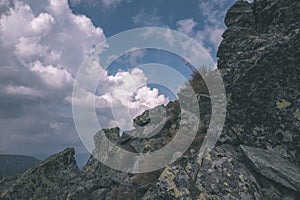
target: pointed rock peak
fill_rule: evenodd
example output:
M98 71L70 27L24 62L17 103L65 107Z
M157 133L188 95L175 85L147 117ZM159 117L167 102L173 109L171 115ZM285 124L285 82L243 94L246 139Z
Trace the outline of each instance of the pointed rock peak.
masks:
M120 141L122 141L123 138L125 138L125 135L120 136L120 128L116 127L115 128L111 128L103 129L98 132L94 135L94 144L96 148L101 148L101 145L103 141L103 137L107 137L109 140L117 142Z
M151 109L145 111L140 115L136 117L133 121L133 126L136 127L140 127L148 125L150 122L155 123L157 123L161 121L166 115L166 109L164 105L159 105Z
M75 157L74 156L75 152L74 148L67 148L61 152L55 154L43 161L35 167L36 168L31 169L24 174L22 175L27 175L33 173L34 173L37 171L41 171L46 173L52 171L56 171L60 169L73 169L76 171L80 170L79 169L76 163Z
M228 11L225 20L225 24L229 27L233 26L246 27L252 27L255 23L255 18L252 7L252 6L253 5L246 1L237 1Z
M49 163L54 161L57 162L63 163L65 165L76 164L76 161L74 157L75 152L74 148L67 148L61 152L58 153L51 156L43 162L40 164L44 164Z
M76 164L74 156L75 152L73 148L68 148L63 151L53 155L33 168L27 171L23 174L13 183L8 183L4 191L0 195L0 199L65 199L70 191L74 190L74 188L69 186L71 181L76 182L77 178L81 176L81 173Z

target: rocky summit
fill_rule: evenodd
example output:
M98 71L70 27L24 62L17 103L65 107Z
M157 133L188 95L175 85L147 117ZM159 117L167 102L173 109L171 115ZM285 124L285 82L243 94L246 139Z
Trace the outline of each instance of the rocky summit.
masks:
M207 96L207 89L196 73L193 77L192 85L197 92L205 94L199 100L200 114L199 118L201 122L194 140L187 151L176 162L157 171L136 174L120 171L107 167L92 156L82 170L78 169L74 157L74 150L70 148L52 156L13 180L2 180L0 184L0 199L127 199L194 199L263 200L300 199L300 13L300 2L296 0L257 0L252 3L245 1L238 1L228 10L225 21L227 28L223 35L223 40L218 51L218 67L222 73L225 85L227 97L227 116L222 134L215 147L203 158L198 157L198 152L206 132L210 118L210 100ZM101 130L94 136L95 148L93 155L97 154L102 145L102 139L104 135L115 145L128 151L142 153L151 152L162 148L172 140L180 124L188 124L182 121L179 101L174 101L165 106L160 106L145 112L133 121L135 129L123 132L121 137L119 128ZM136 134L143 135L146 131L158 127L159 133L149 138L137 138L132 136ZM164 119L162 113L166 113Z

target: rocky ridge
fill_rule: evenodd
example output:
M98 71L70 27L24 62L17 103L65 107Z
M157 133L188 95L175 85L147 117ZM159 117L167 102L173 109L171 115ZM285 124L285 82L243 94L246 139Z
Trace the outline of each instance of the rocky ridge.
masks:
M34 168L26 172L15 181L1 183L3 190L0 195L0 199L140 199L264 199L300 199L300 155L300 66L300 3L296 0L256 0L253 4L245 1L238 1L228 10L225 21L228 28L223 35L223 39L218 52L218 68L222 71L227 95L228 106L224 130L217 144L203 159L198 157L197 151L200 147L206 132L210 117L210 100L206 98L200 99L200 117L201 123L194 141L191 146L180 159L165 168L153 172L138 174L127 173L109 168L98 161L92 155L84 168L79 171L74 158L74 150L70 148L47 159ZM160 126L161 111L166 112L167 117L161 131L156 135L150 138L134 138L126 130L120 138L118 128L102 130L95 135L95 153L104 134L115 144L129 151L136 152L145 152L154 151L161 148L170 142L175 134L181 119L180 104L176 101L170 103L166 106L161 106L145 112L134 120L135 127L133 131L142 132L155 126ZM207 88L198 89L207 95ZM199 85L195 78L191 83Z

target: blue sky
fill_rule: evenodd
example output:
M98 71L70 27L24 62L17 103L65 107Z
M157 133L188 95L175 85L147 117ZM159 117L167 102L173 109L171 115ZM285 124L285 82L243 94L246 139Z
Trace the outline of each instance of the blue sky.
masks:
M8 153L32 155L48 155L61 150L69 145L75 147L78 155L87 153L76 131L71 110L73 84L79 67L95 46L116 34L130 29L149 26L170 28L188 35L204 47L215 61L217 48L221 40L221 36L225 28L223 23L226 10L236 1L232 0L192 0L188 1L176 0L171 1L163 0L99 0L95 1L89 0L26 0L22 1L10 0L0 0L0 124L1 128L0 143L0 153ZM99 121L107 127L116 126L116 121L111 120L110 102L120 98L122 103L127 106L132 116L157 105L164 104L176 97L169 89L154 84L146 86L147 75L142 71L134 68L142 64L151 63L159 63L172 67L188 79L191 72L185 65L183 59L167 52L151 49L149 50L135 51L116 60L107 70L103 70L104 80L95 93L87 91L82 99L73 99L74 104L83 105L91 98L95 99L96 109ZM136 85L140 85L140 90L134 92L130 91L120 94L112 91L122 91L135 88L130 82L132 79L136 80Z
M212 58L216 62L217 60L216 55L217 47L221 39L221 34L225 28L222 21L224 17L226 9L233 4L234 0L220 1L210 1L206 0L198 1L188 1L176 0L172 1L160 0L152 1L144 0L112 1L107 5L102 1L85 1L69 0L72 11L77 14L82 14L90 18L95 26L102 27L105 35L107 38L127 30L146 26L165 27L185 33L192 37L202 44L209 52ZM182 74L188 79L190 77L191 71L185 64L184 60L178 56L170 54L171 53L151 49L153 50L145 50L142 55L137 56L134 61L130 61L130 55L124 56L113 63L109 68L108 74L114 74L120 70L129 70L139 65L146 63L159 63L171 66ZM165 88L155 85L159 90L160 94L168 96L170 100L174 100L176 97L173 93ZM214 38L208 39L212 34L216 34ZM148 85L151 87L154 85Z
M147 25L152 26L162 25L166 25L173 29L176 29L176 22L182 19L188 19L193 18L197 21L201 21L204 19L199 10L199 3L196 1L186 1L178 0L170 1L160 0L154 1L141 0L137 1L124 1L120 3L117 7L113 8L103 8L101 1L97 1L96 5L92 5L87 3L83 5L85 6L75 4L71 9L76 13L86 14L85 15L92 19L93 23L97 26L101 26L105 31L104 33L109 37L123 31L141 26Z
M207 48L211 50L212 57L216 59L216 45L220 40L220 33L214 38L209 39L209 36L219 29L225 30L225 27L223 21L226 11L236 0L188 0L190 1L175 0L171 1L161 0L150 1L146 0L112 0L110 5L106 5L104 0L91 1L91 0L84 1L74 0L68 0L74 13L79 14L83 14L90 18L95 25L103 28L104 34L108 37L112 36L126 30L146 26L161 26L170 28L177 31L181 20L192 20L195 24L192 31L187 33L198 41L204 43ZM203 36L208 38L196 37L197 32L199 35L201 31Z

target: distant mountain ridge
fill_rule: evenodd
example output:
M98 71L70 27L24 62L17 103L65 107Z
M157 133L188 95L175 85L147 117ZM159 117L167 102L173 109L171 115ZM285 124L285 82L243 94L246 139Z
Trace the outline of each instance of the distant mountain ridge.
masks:
M17 155L12 155L4 154L0 154L0 179L7 176L15 176L24 172L30 168L34 167L36 165L41 161L31 156Z

